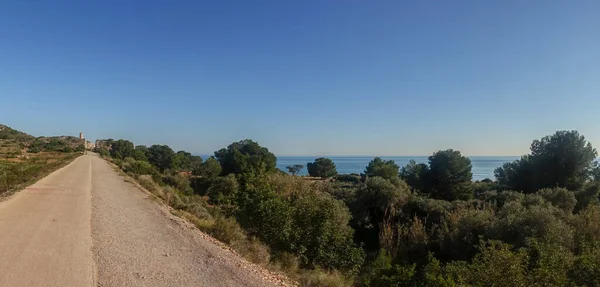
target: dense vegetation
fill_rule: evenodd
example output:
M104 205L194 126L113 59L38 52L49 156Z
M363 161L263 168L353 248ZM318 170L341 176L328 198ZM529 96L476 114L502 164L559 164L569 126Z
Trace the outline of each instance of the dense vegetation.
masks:
M496 170L496 180L472 181L471 162L458 151L449 149L432 153L427 164L411 163L401 168L393 162L375 158L366 166L363 174L338 175L332 160L321 157L306 165L311 177L288 176L276 170L276 157L266 148L251 140L235 142L204 161L184 151L175 152L167 146L135 147L127 141L113 141L109 150L100 150L147 188L203 230L231 246L250 260L282 270L307 286L600 286L600 171L595 160L598 152L576 131L560 131L531 144L531 153ZM287 167L294 176L302 167L301 163Z

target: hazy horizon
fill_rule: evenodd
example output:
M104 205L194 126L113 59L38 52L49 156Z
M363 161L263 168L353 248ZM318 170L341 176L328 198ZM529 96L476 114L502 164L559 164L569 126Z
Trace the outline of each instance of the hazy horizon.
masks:
M81 130L90 139L123 138L142 145L169 144L173 149L199 153L212 152L242 139L251 138L275 153L289 155L429 155L436 151L451 148L470 156L522 155L528 153L531 141L561 130L577 130L593 144L600 145L600 125L597 114L600 71L599 2L504 1L500 2L455 1L444 3L388 1L366 2L306 1L296 2L250 1L218 2L176 1L130 1L77 2L59 1L10 1L0 4L0 37L6 40L0 47L0 101L0 122L34 135L77 135Z

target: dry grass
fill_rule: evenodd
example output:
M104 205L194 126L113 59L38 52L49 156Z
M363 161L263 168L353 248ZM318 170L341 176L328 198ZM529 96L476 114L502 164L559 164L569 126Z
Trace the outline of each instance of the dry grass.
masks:
M68 164L80 155L76 153L41 153L31 157L23 157L19 162L4 160L0 160L0 195L5 197L33 183L54 171Z

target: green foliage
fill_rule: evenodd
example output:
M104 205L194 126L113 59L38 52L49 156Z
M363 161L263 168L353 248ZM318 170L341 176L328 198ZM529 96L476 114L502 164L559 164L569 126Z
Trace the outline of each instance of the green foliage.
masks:
M420 163L422 164L417 164L414 160L410 160L406 166L402 167L399 174L400 178L406 182L409 186L417 190L424 191L424 186L427 180L426 176L430 168L426 164Z
M34 139L34 137L30 135L17 130L15 130L9 127L4 125L0 125L0 139L5 140L13 140L17 142L26 142L30 141Z
M119 159L123 159L127 157L132 157L134 149L134 144L131 142L127 140L120 139L114 142L113 142L111 146L110 153L113 158Z
M471 187L472 175L471 168L472 168L470 159L462 156L460 152L449 149L442 151L438 151L429 157L429 169L426 178L425 191L432 197L438 199L442 199L451 201L459 199L463 200L472 198L473 194Z
M399 174L399 166L392 160L385 161L378 157L375 157L367 166L364 171L364 174L369 177L381 177L388 180L395 179L393 178L398 178Z
M600 196L600 181L595 181L586 184L581 190L575 192L575 195L577 202L575 209L576 212L582 209L591 204L598 204Z
M148 148L147 157L148 155L148 161L156 167L162 172L168 169L172 169L173 165L173 161L175 154L173 150L169 146L165 145L153 145Z
M210 198L210 202L214 204L232 204L239 189L239 185L234 175L230 173L230 175L222 177L217 177L213 179L208 189L207 190L207 194Z
M256 172L275 172L276 168L276 156L266 148L261 146L256 142L249 139L246 139L241 141L232 143L228 147L215 152L215 157L219 162L222 168L222 172L221 175L227 175L232 173L236 174L240 174Z
M370 221L375 224L383 220L386 215L393 210L402 206L408 201L408 197L410 193L406 184L399 187L396 186L389 181L381 177L371 177L366 180L366 183L358 191L356 195L356 201L364 210L364 215Z
M576 286L593 286L595 287L600 286L600 248L596 247L589 249L576 259L570 271L569 269L569 278L571 278L573 282Z
M158 170L152 165L148 162L147 161L135 160L130 160L126 166L124 167L124 171L128 173L140 175L153 175L158 173Z
M354 231L348 224L351 215L344 203L326 195L309 194L293 202L291 238L293 252L299 255L301 262L310 268L319 267L330 269L338 269L353 274L357 272L364 260L364 252L354 245L353 238Z
M190 183L190 180L186 177L178 173L172 173L162 177L163 184L164 183L173 187L184 194L189 195L193 194L193 190Z
M193 170L193 174L196 175L202 176L208 178L213 178L217 176L222 173L222 169L220 164L218 160L214 157L210 157L204 162L199 165L196 165L195 169Z
M337 175L337 171L334 162L330 159L321 157L316 159L311 163L307 163L307 169L310 176L314 177L329 178Z
M78 145L74 151L77 152L84 152L85 150L85 146L83 145Z
M533 170L534 167L530 156L526 155L512 162L504 163L502 167L497 168L494 173L501 190L515 190L530 193L536 190L535 183L532 179L534 175Z
M290 174L294 175L294 176L298 174L304 167L304 165L298 164L293 164L295 165L287 166L286 167L286 168Z
M96 147L94 151L100 155L100 156L104 157L108 157L110 155L110 151L106 148L102 147Z
M197 156L193 156L189 153L184 151L178 151L175 155L173 159L173 163L172 165L174 169L184 171L192 171L195 169L193 168L198 168L202 162L202 161L201 157Z
M174 208L189 216L196 226L231 246L252 261L271 264L298 276L298 281L307 286L569 286L600 286L600 183L591 181L596 165L586 163L595 150L581 137L571 132L560 133L533 143L531 154L496 170L496 182L488 179L472 183L471 162L457 151L447 150L434 153L429 159L429 164L418 164L413 161L399 171L393 162L375 158L365 169L365 175L339 175L333 180L320 181L274 173L275 158L268 150L249 140L238 142L218 151L203 163L186 152L167 152L170 166L164 167L161 174L145 162L128 158L114 161L131 174L142 174L154 169L153 181L149 176L138 176L146 187ZM310 175L327 178L336 175L334 162L320 157L307 166ZM164 171L172 168L192 171L191 183L183 174ZM150 161L156 164L162 161L151 158L151 148L147 152ZM191 196L190 184L197 195ZM299 170L290 165L292 174ZM523 192L509 191L511 187Z
M506 164L495 171L496 177L503 188L531 193L543 188L562 187L572 190L579 190L593 174L595 170L595 159L598 153L586 139L576 131L559 131L554 134L535 141L531 144L531 154L523 157L515 162Z
M148 148L146 146L142 145L137 145L139 146L135 146L131 156L135 159L139 161L147 161L148 159L148 155L147 157L148 152Z
M456 270L464 271L454 275L456 277L461 278L465 281L464 283L474 286L501 286L503 287L528 286L525 267L528 262L528 258L526 253L522 251L512 252L512 246L498 241L490 241L479 246L480 253L475 256L472 263L465 268L456 268Z
M346 183L354 184L358 184L361 182L361 178L359 175L347 174L340 174L335 177L335 180L339 182Z
M555 206L563 210L567 214L571 214L576 206L577 201L575 197L574 193L564 188L546 188L535 192L539 195Z
M29 150L36 152L46 151L47 152L66 152L68 153L73 152L74 148L81 145L81 143L78 139L71 137L52 137L48 138L44 137L39 137L34 140L29 146Z

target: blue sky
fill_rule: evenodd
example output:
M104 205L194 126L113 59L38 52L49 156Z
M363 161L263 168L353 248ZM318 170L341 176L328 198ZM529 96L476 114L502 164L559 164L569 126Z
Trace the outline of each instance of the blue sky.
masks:
M209 153L245 137L254 139L278 155L428 155L439 149L455 148L467 155L519 155L527 152L531 141L560 129L576 129L600 147L600 1L282 1L88 1L30 0L1 2L0 9L0 122L35 135L86 134L87 138L127 138L138 144L160 143L197 153Z

